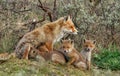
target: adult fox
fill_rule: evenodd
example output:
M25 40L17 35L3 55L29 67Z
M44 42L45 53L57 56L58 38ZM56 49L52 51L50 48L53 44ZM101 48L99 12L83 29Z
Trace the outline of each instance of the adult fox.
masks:
M70 16L66 17L62 17L57 20L56 21L45 24L42 26L38 28L37 28L34 30L25 34L21 40L19 42L16 47L15 52L17 57L21 59L21 58L28 59L29 52L30 50L35 48L36 50L37 45L38 47L40 43L47 42L47 44L49 51L52 51L53 50L53 46L55 42L60 40L66 33L77 34L77 30L75 28L74 23L73 23L71 18L70 17Z

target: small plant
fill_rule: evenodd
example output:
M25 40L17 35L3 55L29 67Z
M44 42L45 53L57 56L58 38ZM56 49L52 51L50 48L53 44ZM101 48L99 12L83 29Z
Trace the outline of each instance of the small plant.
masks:
M120 52L116 46L115 45L111 46L110 44L109 48L103 48L101 49L101 53L99 54L95 54L93 58L93 63L99 67L99 68L106 69L116 70L120 70Z
M14 38L16 37L10 34L5 34L4 37L1 38L0 43L0 52L10 52L8 53L13 52L15 45L17 39Z

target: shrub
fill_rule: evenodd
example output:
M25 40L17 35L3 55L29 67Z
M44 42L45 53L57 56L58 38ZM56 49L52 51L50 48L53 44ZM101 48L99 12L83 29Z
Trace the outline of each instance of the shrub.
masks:
M93 61L94 64L98 67L104 69L118 70L120 70L120 52L116 46L115 45L113 46L109 46L109 48L103 48L101 49L101 53L99 54L94 54Z

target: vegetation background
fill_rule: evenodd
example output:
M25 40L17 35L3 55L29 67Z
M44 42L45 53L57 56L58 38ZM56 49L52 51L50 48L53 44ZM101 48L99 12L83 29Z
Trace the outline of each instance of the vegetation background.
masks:
M71 15L75 24L75 25L78 30L78 35L69 35L65 38L69 37L75 41L76 47L80 52L82 46L81 46L83 42L82 42L84 38L89 39L96 40L96 45L97 47L94 52L93 57L93 64L100 68L105 69L109 69L108 71L109 73L109 70L120 70L119 66L120 66L120 18L120 1L118 0L0 0L0 52L13 52L17 43L24 34L38 27L42 26L42 24L53 21L57 19L62 16ZM102 72L100 71L101 72L97 74L99 74ZM94 76L99 76L97 75L96 75Z

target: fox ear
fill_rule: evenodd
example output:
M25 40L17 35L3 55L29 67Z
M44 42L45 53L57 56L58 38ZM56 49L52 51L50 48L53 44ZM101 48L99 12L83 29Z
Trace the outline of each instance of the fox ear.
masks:
M63 40L61 38L60 43L63 43Z
M71 44L74 44L74 40L71 40Z
M66 15L64 18L64 21L67 21L68 19L68 17Z
M40 43L40 46L42 46L46 44L47 43L44 42Z
M93 43L94 45L96 42L96 40L94 40Z
M70 14L68 17L68 20L72 19L71 18Z
M85 44L86 40L86 39L84 39L83 41Z
M69 16L65 16L64 19L64 21L70 20L72 18Z
M69 19L72 19L72 15L69 15Z
M70 38L67 40L72 40Z

